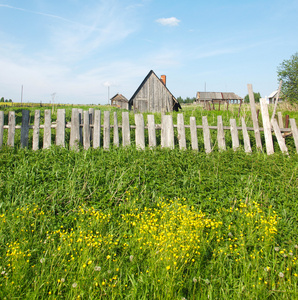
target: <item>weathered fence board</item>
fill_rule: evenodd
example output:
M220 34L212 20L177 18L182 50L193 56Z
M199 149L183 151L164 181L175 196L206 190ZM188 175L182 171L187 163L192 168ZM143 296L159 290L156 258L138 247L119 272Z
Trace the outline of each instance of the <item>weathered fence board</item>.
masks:
M122 112L122 143L124 147L126 146L130 146L131 142L130 137L130 132L129 117L129 113L127 112Z
M272 124L274 131L276 137L280 148L283 153L288 154L288 150L286 144L285 145L285 140L282 136L281 132L276 119L272 119Z
M22 113L22 119L21 136L21 148L28 148L28 142L29 130L30 112L27 110L23 110Z
M14 147L15 131L15 113L14 111L10 111L8 117L8 136L7 145L13 147Z
M266 151L268 155L270 155L274 153L273 141L272 137L271 126L270 118L269 117L268 106L266 102L266 99L260 99L262 117L264 132L265 137Z
M136 147L139 149L144 150L145 148L145 130L144 119L143 114L135 114L135 125L136 123L135 137Z
M244 143L244 149L246 153L250 153L252 152L250 140L246 125L244 117L241 118L242 126L242 131Z
M256 146L258 149L262 150L262 145L258 120L255 103L254 95L251 83L246 86L248 87L248 91L250 103L251 112L253 124L254 132L255 132Z
M278 117L278 123L280 128L283 128L284 127L283 122L282 113L280 112L279 111L277 115Z
M104 120L103 137L103 148L105 149L109 149L110 145L110 111L104 111Z
M113 136L113 143L115 147L119 147L119 132L118 123L117 112L114 112L114 121Z
M222 116L217 116L217 136L218 146L219 150L226 150L225 136L224 133L223 125Z
M57 112L57 120L56 125L57 123L56 132L56 145L60 146L65 147L65 123L65 109L58 109Z
M232 144L233 150L236 151L239 147L239 140L237 127L236 120L234 119L230 119L231 130Z
M0 149L3 145L3 141L4 127L4 111L0 111Z
M83 146L85 150L88 150L90 147L90 119L89 121L90 116L89 111L84 111L84 115L83 130Z
M77 110L76 108L72 110L71 124L70 141L70 148L76 150L78 150L80 139L80 121L78 108Z
M48 109L44 111L44 133L43 144L43 148L46 149L50 147L51 145L51 110Z
M196 118L194 117L190 117L190 125L191 137L191 141L192 149L197 151L199 150L198 145L197 129L196 122Z
M291 130L295 144L296 150L298 154L298 130L296 124L295 119L290 119Z
M33 134L32 149L35 151L39 149L39 144L40 126L40 110L37 110L35 111L34 120Z
M172 115L162 115L161 134L161 147L163 148L167 148L174 149L174 131L173 120Z
M95 149L100 147L101 129L101 112L100 110L96 110L94 115L94 119L93 136L93 148L95 148Z
M205 152L207 153L211 153L212 150L211 145L211 141L210 130L209 128L207 116L203 116L202 119L203 128L204 142Z
M154 115L149 115L147 116L148 126L148 132L149 146L150 148L155 147L157 146L156 139L156 135L155 120Z
M177 128L178 134L179 148L182 149L186 149L186 141L185 130L184 117L181 113L177 115Z

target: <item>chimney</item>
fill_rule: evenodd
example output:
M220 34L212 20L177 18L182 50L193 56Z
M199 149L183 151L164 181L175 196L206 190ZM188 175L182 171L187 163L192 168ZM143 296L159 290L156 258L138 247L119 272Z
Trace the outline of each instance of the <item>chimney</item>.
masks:
M162 83L166 86L166 75L161 75L161 78L160 79Z

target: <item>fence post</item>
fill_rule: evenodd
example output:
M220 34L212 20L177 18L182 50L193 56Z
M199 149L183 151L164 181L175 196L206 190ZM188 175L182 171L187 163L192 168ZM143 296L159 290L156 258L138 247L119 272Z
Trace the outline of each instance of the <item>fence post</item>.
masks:
M129 146L131 144L130 137L130 132L129 117L129 113L127 112L122 112L122 143L124 147L127 146Z
M149 146L150 148L155 147L156 147L156 137L155 120L154 115L147 115L148 125L148 130Z
M109 149L110 145L110 111L104 111L104 120L103 137L103 148L105 149Z
M15 131L15 111L10 111L8 117L8 134L7 145L13 147L14 147Z
M280 128L284 128L282 114L283 113L279 112L277 113L278 119L278 123Z
M33 133L32 150L35 151L39 149L39 143L40 125L40 110L35 110L34 121Z
M94 124L94 108L89 108L89 124L92 125ZM89 126L90 132L90 141L93 141L93 134L94 136L93 126Z
M290 119L289 122L290 120L291 129L295 144L297 153L298 153L298 130L296 124L295 119Z
M234 151L236 151L239 147L239 139L237 127L236 120L234 119L230 119L230 128L232 140L232 146Z
M271 125L269 117L268 107L266 101L266 99L260 99L261 109L262 118L264 131L266 147L266 151L268 155L270 155L274 153L274 149L273 144L271 129Z
M203 116L202 119L203 128L204 144L205 152L208 153L206 154L211 153L212 149L211 148L211 141L210 130L209 128L207 116Z
M44 130L43 147L44 149L49 148L51 145L51 109L50 111L49 109L44 111Z
M100 143L101 129L101 111L99 110L95 110L94 118L93 137L93 148L95 148L95 149L100 147Z
M257 114L256 109L254 96L252 86L253 85L249 84L247 85L248 89L249 97L250 102L251 112L253 124L255 134L256 144L257 149L258 149L262 150L262 146L260 132L259 127Z
M135 137L136 147L139 149L144 150L145 148L145 144L144 123L144 119L143 114L135 114L135 125L136 123Z
M225 136L224 134L223 125L222 116L217 116L217 136L218 146L219 150L226 150Z
M71 123L70 142L70 149L77 150L79 150L80 134L80 123L79 112L77 108L73 108L72 111Z
M57 112L56 132L56 145L60 146L65 147L65 109L58 109Z
M190 117L190 125L191 139L192 149L197 151L199 150L198 145L197 131L196 122L196 118L194 117Z
M278 143L280 148L283 153L288 154L288 150L286 144L285 145L285 140L282 136L281 132L276 119L275 118L271 121Z
M186 139L185 132L184 117L182 113L179 113L177 116L177 128L178 134L179 148L182 149L186 149Z
M88 150L90 147L90 116L89 111L84 111L84 115L83 132L83 146L85 150Z
M82 144L83 144L83 127L80 125L83 125L83 117L84 117L83 113L83 109L78 109L79 117L79 125L80 123L79 130L79 143Z
M173 120L172 115L164 115L162 116L161 133L161 146L162 148L166 147L172 149L174 149L174 131Z
M0 111L0 149L3 145L3 139L4 127L3 129L4 123L4 111Z
M246 125L244 117L241 118L242 126L242 130L244 142L244 148L246 153L251 153L252 151L251 147L250 140Z
M119 147L119 130L118 125L117 112L114 112L114 121L113 136L113 142L115 147Z

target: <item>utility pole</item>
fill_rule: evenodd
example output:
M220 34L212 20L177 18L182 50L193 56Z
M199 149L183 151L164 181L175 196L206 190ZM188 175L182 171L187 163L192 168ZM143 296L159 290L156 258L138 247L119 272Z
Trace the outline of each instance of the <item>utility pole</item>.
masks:
M51 94L52 100L52 114L54 111L54 101L56 94L56 92L55 92Z
M23 99L23 84L21 87L21 105L22 107Z

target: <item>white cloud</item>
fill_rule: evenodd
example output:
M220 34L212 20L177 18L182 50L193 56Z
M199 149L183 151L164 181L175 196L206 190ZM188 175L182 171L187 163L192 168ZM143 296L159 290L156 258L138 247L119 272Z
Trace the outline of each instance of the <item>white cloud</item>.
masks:
M180 22L180 20L178 20L178 19L174 17L169 17L171 18L161 18L156 20L156 22L164 26L169 26L171 27L178 26Z

